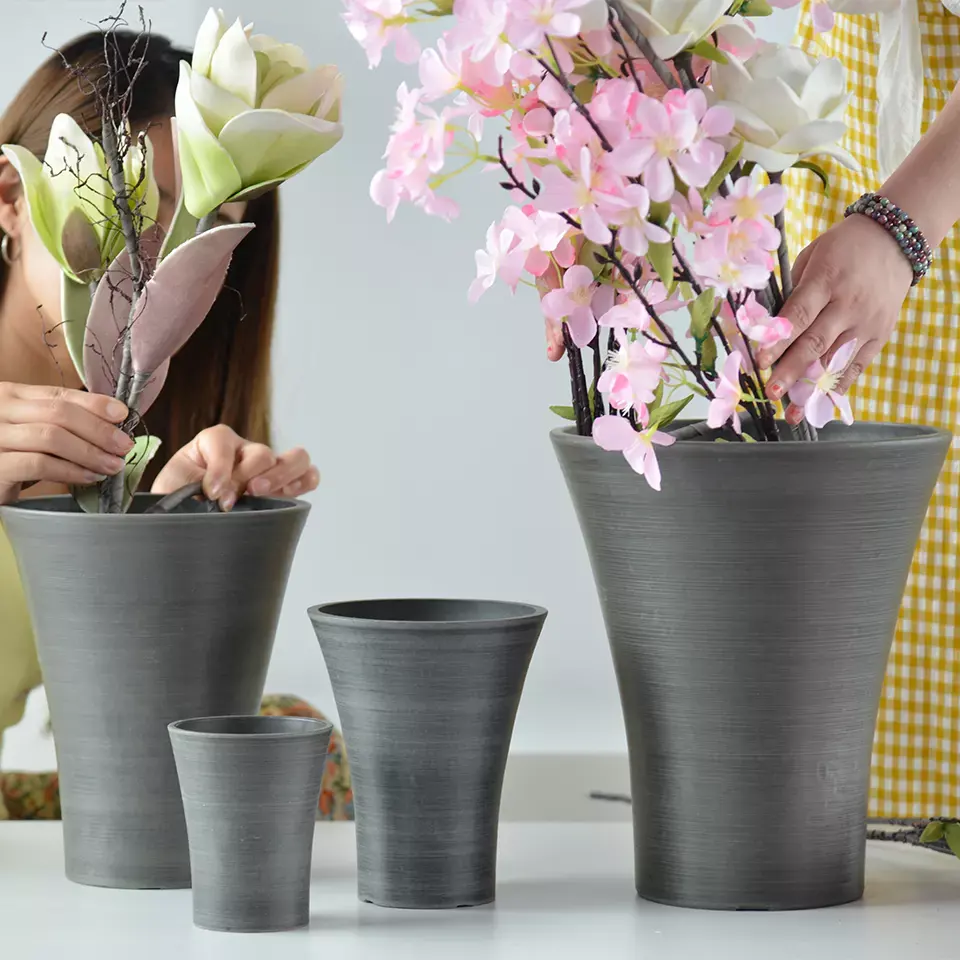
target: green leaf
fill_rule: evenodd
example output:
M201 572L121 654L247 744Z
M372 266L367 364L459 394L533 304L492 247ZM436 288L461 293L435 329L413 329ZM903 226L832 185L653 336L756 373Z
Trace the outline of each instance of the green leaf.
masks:
M664 382L660 379L654 392L654 400L648 407L648 412L652 413L662 405L663 401Z
M709 373L715 372L716 364L718 353L716 343L712 335L708 335L706 338L698 347L697 355L702 370Z
M92 301L90 286L84 283L79 283L65 274L61 274L61 306L64 336L69 354L80 377L85 382L83 357L86 327Z
M127 454L126 459L123 508L124 512L128 509L138 488L147 467L154 457L161 446L161 440L154 436L140 436L135 439L135 444L132 450Z
M735 167L740 160L744 147L744 141L740 140L732 150L727 154L722 163L702 192L702 196L705 201L713 197L719 189L722 183Z
M743 0L736 11L741 15L747 17L762 17L772 15L773 9L768 0Z
M596 414L596 393L594 385L591 384L588 391L588 402L591 413L595 416Z
M564 419L570 421L576 421L575 409L571 406L564 406L558 405L556 406L550 406L549 408L551 412Z
M75 486L71 487L71 494L84 513L91 514L95 514L99 513L99 489L97 485L83 486L84 487Z
M123 511L128 510L146 469L161 445L161 439L153 436L141 436L134 439L134 446L126 456ZM71 487L71 493L83 512L93 514L99 513L99 489L97 484L81 487Z
M671 424L694 398L690 395L681 400L664 404L650 414L650 427L655 428L662 429Z
M829 178L825 170L815 162L807 160L799 160L793 165L794 167L808 170L812 172L821 180L825 197L830 197L830 185Z
M726 64L729 62L725 54L714 45L704 38L688 50L695 56L710 60L717 63Z
M933 821L927 825L920 837L920 842L925 844L934 842L943 838L945 831L945 824L940 821Z
M648 220L651 222L661 226L665 225L671 214L672 208L669 201L651 202L648 214Z
M690 304L689 308L691 319L691 334L698 343L703 341L708 335L716 306L716 294L713 288L707 288Z
M199 220L191 215L184 205L184 199L182 194L169 229L162 245L159 259L162 260L185 242L195 236Z
M960 858L960 823L953 822L944 824L944 833L947 844L954 855Z
M647 257L667 289L668 294L673 292L675 287L674 270L673 247L671 243L650 243Z

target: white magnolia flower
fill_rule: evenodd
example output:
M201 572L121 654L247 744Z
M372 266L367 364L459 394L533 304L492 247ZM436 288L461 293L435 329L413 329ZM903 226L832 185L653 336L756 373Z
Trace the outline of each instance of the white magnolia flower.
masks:
M670 59L705 38L730 19L723 15L730 6L730 0L623 0L624 6L631 14L639 28L650 41L655 53L663 59Z
M852 157L837 145L847 131L844 117L848 100L844 67L838 60L831 58L816 59L796 47L763 43L755 56L744 62L729 54L726 64L714 64L711 69L714 102L730 109L735 117L735 135L744 140L743 159L755 162L771 173L782 171L803 158L821 154L831 155L849 167L857 167Z
M31 222L41 240L67 276L79 283L95 282L124 247L115 205L115 198L103 150L86 135L72 117L62 113L53 120L47 151L43 162L22 146L8 143L1 148L19 174ZM149 140L145 139L145 151L141 151L136 139L132 138L125 156L125 176L130 202L137 216L147 227L156 220L159 202L158 189L152 173L152 155Z
M335 66L322 66L312 70L302 49L252 32L238 20L229 27L221 12L211 9L198 32L192 66L183 62L176 98L176 114L185 208L196 218L204 217L224 202L249 198L295 175L341 140L340 108L342 79Z

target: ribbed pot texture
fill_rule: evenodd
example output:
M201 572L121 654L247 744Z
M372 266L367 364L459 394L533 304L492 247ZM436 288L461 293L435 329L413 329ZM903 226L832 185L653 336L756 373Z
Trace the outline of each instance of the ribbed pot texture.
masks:
M309 611L332 683L351 768L357 824L359 898L385 907L446 908L484 904L494 899L500 795L511 736L525 676L547 612L541 608L515 603L410 599L331 604Z
M194 923L201 928L218 931L251 933L289 930L309 925L312 849L319 797L332 724L311 718L250 716L203 718L172 723L169 729L184 806L189 841L193 892Z
M859 899L864 889L865 830L872 744L883 678L910 564L927 506L950 443L949 434L931 428L860 424L825 429L819 443L743 444L688 440L660 451L664 491L655 494L618 454L607 453L569 429L554 430L552 439L578 515L593 569L616 670L630 750L637 890L646 899L688 907L773 910L830 906Z
M81 884L121 888L173 888L190 886L189 854L182 806L167 724L194 716L257 714L289 570L309 506L292 500L244 500L233 513L140 514L156 497L139 496L129 516L82 515L66 497L31 500L0 510L0 516L16 553L33 622L55 736L60 776L67 877Z

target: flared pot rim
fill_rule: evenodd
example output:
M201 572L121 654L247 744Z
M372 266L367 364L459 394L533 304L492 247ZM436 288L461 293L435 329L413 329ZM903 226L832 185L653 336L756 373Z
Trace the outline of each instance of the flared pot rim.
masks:
M542 621L549 615L545 607L524 602L481 599L396 597L331 602L312 606L306 612L315 626L348 626L360 628L392 629L408 632L419 632L463 628L475 630L494 629L511 624L524 624ZM486 607L498 612L495 616L432 619L421 617L371 616L377 606L384 609L408 606L412 609L429 608L430 604L447 607L462 605L464 609ZM369 611L368 615L362 615L364 610Z
M940 447L953 441L952 431L938 427L914 424L882 423L860 421L849 427L839 423L827 427L831 434L829 441L819 443L803 442L717 443L705 438L679 440L671 446L658 448L658 456L662 458L681 456L719 458L770 458L776 456L788 461L800 457L829 456L838 452L869 451L904 445ZM554 445L572 448L592 448L599 455L611 455L597 446L591 437L579 435L574 425L553 428L549 433ZM856 437L856 433L888 432L889 436ZM675 422L673 429L701 422L699 421ZM849 437L843 437L843 432L849 432Z
M227 716L197 717L179 720L167 725L171 734L181 738L194 739L199 741L252 742L307 740L331 735L334 728L332 722L321 718L253 715L245 716ZM207 727L214 728L218 725L239 727L247 726L253 729L222 730L202 728ZM257 727L266 728L260 731Z
M25 499L11 504L0 505L0 518L12 516L40 518L50 521L82 523L113 524L161 524L211 522L263 522L262 518L293 513L306 513L311 509L309 502L293 498L269 497L248 498L254 505L253 509L233 510L227 513L209 512L142 513L108 514L89 514L75 508L75 502L70 495L55 495ZM137 494L137 499L149 500L155 502L163 498L154 494Z

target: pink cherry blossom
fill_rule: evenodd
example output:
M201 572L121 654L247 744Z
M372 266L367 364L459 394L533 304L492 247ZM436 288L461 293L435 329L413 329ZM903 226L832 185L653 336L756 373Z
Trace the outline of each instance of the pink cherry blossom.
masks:
M420 53L420 44L405 23L406 9L416 4L403 0L346 0L347 6L344 19L352 35L366 51L370 68L380 65L383 52L389 44L394 43L397 59L404 63L415 63Z
M514 55L513 47L503 39L509 19L509 9L507 0L472 0L468 2L457 0L455 25L446 34L448 43L465 54L475 63L485 65L484 80L494 86L502 85Z
M419 74L424 100L438 99L455 91L462 83L463 59L462 54L457 50L448 48L444 38L440 38L437 43L437 47L424 50L420 56L419 65Z
M702 196L699 191L694 188L689 188L686 198L679 192L675 194L672 203L672 210L679 220L684 229L701 237L709 236L717 227L730 224L730 220L718 214L715 202L709 210L705 210Z
M841 377L857 354L858 343L855 339L838 348L825 369L820 361L815 361L789 392L790 401L797 406L802 407L807 421L819 430L838 413L845 424L850 425L855 421L849 399L846 395L836 392Z
M498 277L515 290L521 277L527 256L516 234L511 230L493 223L487 231L486 249L477 251L476 258L478 276L470 287L469 296L471 302L477 302L484 292L490 288Z
M760 231L759 243L764 250L773 251L778 249L781 235L774 225L774 216L783 210L786 202L786 191L780 184L764 185L750 177L742 177L735 182L727 197L718 197L713 204L710 212L720 218L732 220L737 222L754 224Z
M741 292L748 289L761 290L768 284L772 263L768 254L758 247L745 245L745 241L750 239L749 231L735 231L734 226L724 226L716 229L712 234L697 241L694 248L694 265L699 276L723 297L730 291Z
M601 316L598 321L602 327L623 328L642 331L649 329L651 319L649 314L641 302L633 296L626 300L613 306Z
M736 433L741 433L742 427L738 413L738 408L742 398L742 393L739 380L743 359L739 352L732 352L726 357L717 383L714 389L715 397L710 403L707 421L709 427L718 429L730 421Z
M581 17L575 13L576 8L584 6L587 0L510 0L510 16L507 32L509 41L516 49L537 50L542 46L548 36L567 38L576 36L581 30Z
M596 444L606 451L620 451L635 472L645 477L650 487L657 492L661 489L661 472L655 450L656 446L670 447L675 441L675 437L656 430L636 431L626 418L615 415L604 415L595 420L593 426L593 438Z
M595 164L590 148L585 146L581 150L576 170L569 176L556 166L545 166L540 173L541 191L537 199L538 208L555 213L570 213L579 220L586 238L601 245L609 244L612 239L611 231L599 213L597 204L603 201L605 188L609 190L610 184L605 181L602 173Z
M646 406L654 400L656 388L663 378L663 365L669 354L669 349L642 337L632 340L624 328L618 328L616 332L617 348L608 355L606 367L598 381L598 389L609 397L610 405L618 410L625 411L634 408L645 422L647 416Z
M600 209L603 219L608 223L617 225L620 244L626 251L640 257L647 253L650 243L669 243L672 238L670 233L663 228L646 220L650 207L650 197L646 188L638 184L630 184L618 193L605 194L600 203Z
M647 96L638 98L633 113L635 124L631 139L615 148L610 159L611 168L626 176L642 176L652 200L659 202L670 200L675 193L675 174L689 186L704 187L721 164L725 150L710 137L728 134L733 127L733 115L724 107L707 108L704 94L698 90L689 91L671 90L661 102Z
M739 330L751 341L762 347L772 346L788 338L792 332L792 324L788 318L771 316L768 311L757 299L755 294L751 293L736 313Z
M531 204L522 208L511 206L506 209L502 222L502 226L512 231L517 237L525 255L525 268L532 276L541 277L551 266L551 255L555 254L571 230L569 225L560 215L536 210ZM567 265L572 265L573 259Z
M587 346L596 335L597 325L592 305L596 286L593 273L588 267L581 265L574 265L564 273L563 286L546 294L541 301L544 315L551 320L567 322L573 342L579 347Z

